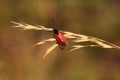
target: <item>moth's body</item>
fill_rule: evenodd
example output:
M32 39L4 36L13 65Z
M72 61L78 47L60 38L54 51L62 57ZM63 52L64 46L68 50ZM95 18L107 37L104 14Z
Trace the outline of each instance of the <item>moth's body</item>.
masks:
M63 36L62 32L58 31L60 30L54 29L53 32L54 32L54 36L57 42L58 46L62 49L67 45L68 45L68 41L64 35Z

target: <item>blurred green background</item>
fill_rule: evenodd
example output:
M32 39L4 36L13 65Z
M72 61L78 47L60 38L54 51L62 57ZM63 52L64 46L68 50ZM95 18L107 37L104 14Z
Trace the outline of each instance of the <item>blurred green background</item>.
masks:
M120 0L0 0L0 56L0 80L120 80L120 50L113 49L91 48L85 48L78 50L75 51L71 53L67 53L67 50L61 50L58 48L51 52L51 54L47 56L44 60L42 60L42 56L43 56L45 52L51 44L52 43L48 43L42 46L36 47L34 47L34 44L39 41L41 41L50 37L53 37L52 33L41 31L32 31L34 30L26 31L22 31L18 29L11 27L15 24L10 23L10 21L23 22L34 25L41 25L50 27L53 26L51 19L54 18L56 26L59 29L65 30L77 33L82 34L88 35L100 38L120 46L120 36L119 38L120 30Z

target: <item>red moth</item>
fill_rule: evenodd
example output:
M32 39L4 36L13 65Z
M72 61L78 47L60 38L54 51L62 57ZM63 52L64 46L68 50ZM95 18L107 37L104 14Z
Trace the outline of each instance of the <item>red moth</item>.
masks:
M67 44L68 46L68 41L64 35L61 33L63 32L61 32L57 29L53 29L55 39L56 39L58 45L62 50Z

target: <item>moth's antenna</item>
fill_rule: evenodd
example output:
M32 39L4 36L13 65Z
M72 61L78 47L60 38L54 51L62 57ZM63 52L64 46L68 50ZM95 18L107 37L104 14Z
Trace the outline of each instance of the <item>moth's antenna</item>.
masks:
M55 29L55 22L53 18L52 19L53 26Z

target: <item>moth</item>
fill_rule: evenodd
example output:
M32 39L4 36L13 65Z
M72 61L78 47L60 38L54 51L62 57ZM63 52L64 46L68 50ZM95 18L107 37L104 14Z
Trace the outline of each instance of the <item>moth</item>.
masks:
M58 45L62 50L67 44L68 46L68 41L66 37L64 36L62 32L61 32L57 29L53 29L55 39L56 39Z

